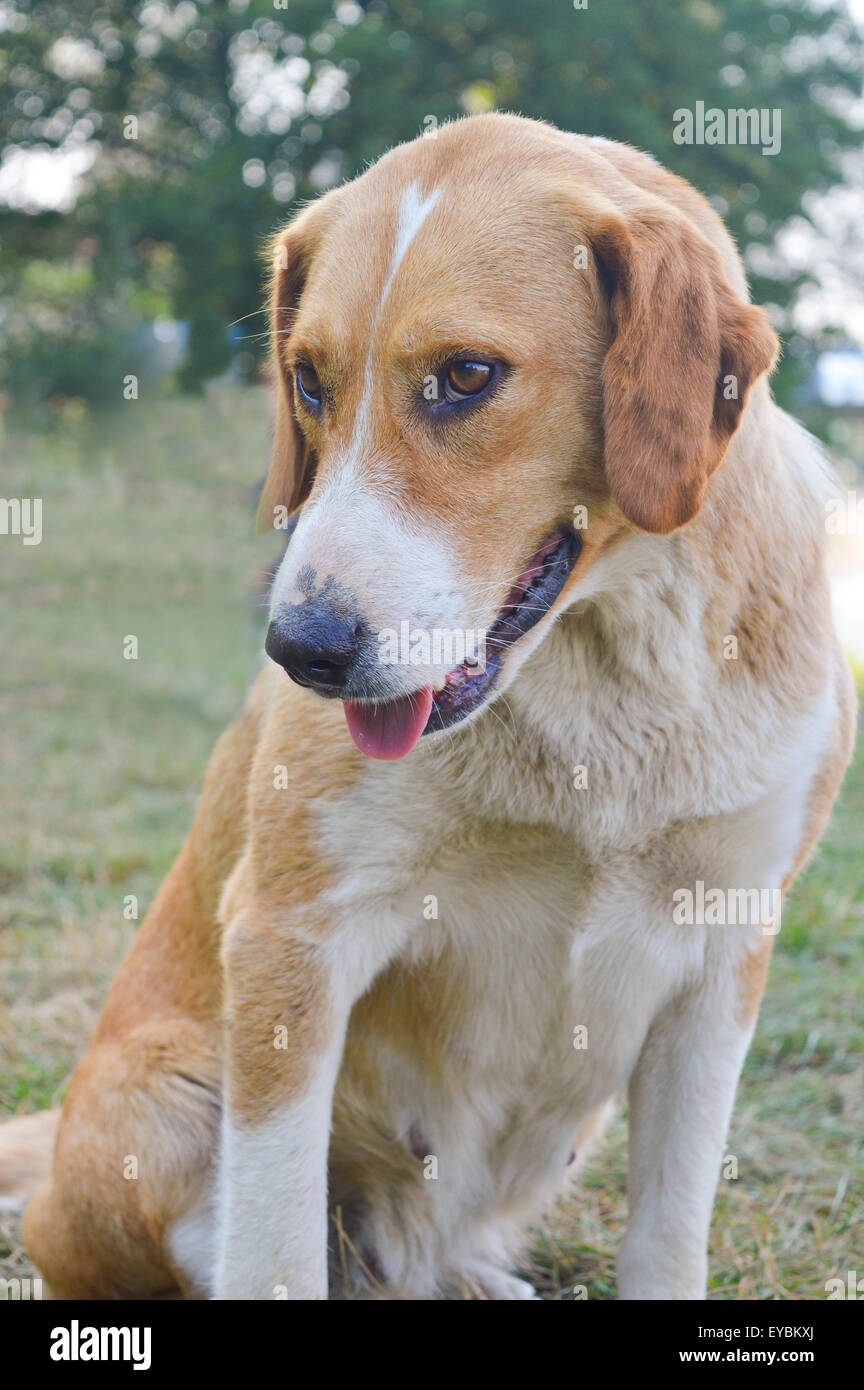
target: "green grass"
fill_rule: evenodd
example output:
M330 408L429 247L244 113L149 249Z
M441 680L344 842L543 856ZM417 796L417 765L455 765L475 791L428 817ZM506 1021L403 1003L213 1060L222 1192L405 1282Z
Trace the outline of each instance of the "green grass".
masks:
M50 435L6 439L0 460L6 495L43 497L43 541L36 547L6 536L0 544L0 611L5 657L0 674L0 717L4 731L0 787L7 833L0 844L0 1106L28 1109L52 1102L78 1053L112 974L136 928L123 914L125 895L136 894L142 918L186 831L210 750L256 672L262 634L264 573L280 549L275 538L255 539L252 521L254 492L267 463L270 409L266 393L232 390L197 399L128 402L108 419L75 419ZM138 637L138 660L123 659L124 637Z
M5 832L0 852L0 1112L28 1111L55 1103L97 1016L101 999L136 927L122 915L125 896L136 894L142 918L188 827L208 753L256 671L264 625L260 602L265 571L279 550L274 538L253 538L253 496L267 459L270 408L265 392L224 389L205 398L128 402L111 419L70 418L50 436L14 436L0 447L4 495L43 497L43 543L36 547L0 536L0 719L3 731L0 788ZM864 1266L864 1040L861 1024L864 935L861 829L864 818L864 755L861 746L821 849L784 909L766 1000L740 1088L727 1152L737 1158L739 1178L721 1182L711 1241L712 1298L823 1298L826 1279ZM614 1256L626 1216L626 1133L619 1118L582 1179L535 1236L532 1276L547 1297L561 1300L582 1284L592 1299L615 1296ZM0 1275L27 1272L15 1222L0 1224ZM123 660L123 638L138 636L139 660Z

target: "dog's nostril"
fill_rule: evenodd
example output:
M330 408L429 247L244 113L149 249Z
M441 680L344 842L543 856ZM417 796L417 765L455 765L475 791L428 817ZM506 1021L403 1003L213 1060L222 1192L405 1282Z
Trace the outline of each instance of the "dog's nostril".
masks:
M336 684L343 678L348 662L340 662L332 661L321 658L314 658L307 663L306 668L307 672L312 679L329 684Z

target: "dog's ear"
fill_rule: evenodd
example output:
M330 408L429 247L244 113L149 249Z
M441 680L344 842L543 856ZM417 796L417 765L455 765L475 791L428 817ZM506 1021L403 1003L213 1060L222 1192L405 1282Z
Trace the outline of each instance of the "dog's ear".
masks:
M277 399L271 466L260 496L257 517L257 529L260 534L276 526L305 500L311 487L314 475L314 460L295 416L293 386L285 365L284 344L293 324L304 286L309 253L308 212L303 212L277 237L272 246L272 278L270 302L270 322L272 367Z
M627 215L611 209L599 216L589 234L608 298L614 336L603 365L604 469L609 488L627 519L649 532L668 533L692 519L700 508L708 478L719 465L738 426L752 385L777 360L778 342L763 310L740 299L730 285L718 249L682 215L651 205Z

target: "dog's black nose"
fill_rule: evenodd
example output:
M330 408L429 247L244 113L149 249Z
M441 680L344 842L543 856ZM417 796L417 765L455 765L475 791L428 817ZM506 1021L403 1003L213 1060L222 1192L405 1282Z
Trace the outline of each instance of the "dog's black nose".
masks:
M360 624L356 619L339 615L327 606L312 601L293 607L280 609L269 626L265 642L265 650L272 660L283 667L289 676L301 685L314 687L324 693L335 693L345 687L352 664L358 655Z

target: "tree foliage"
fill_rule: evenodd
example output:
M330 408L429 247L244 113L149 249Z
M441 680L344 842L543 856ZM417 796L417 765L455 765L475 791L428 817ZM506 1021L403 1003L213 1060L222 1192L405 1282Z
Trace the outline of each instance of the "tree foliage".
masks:
M81 393L98 395L103 377L91 360L102 331L113 357L123 321L158 312L191 321L191 354L184 377L190 386L225 367L229 351L225 327L261 307L261 254L268 235L299 201L360 170L389 146L466 112L502 108L546 119L562 127L624 140L645 149L712 196L745 253L750 244L769 245L789 218L802 213L802 198L838 182L843 152L858 142L843 113L860 89L862 46L844 8L814 8L798 0L590 0L582 10L563 0L377 0L365 5L314 0L142 0L0 0L0 141L5 159L42 149L93 155L79 198L65 214L11 206L0 214L0 303L20 353L26 353L22 324L30 316L38 323L67 302L71 280L52 302L51 276L26 276L29 260L87 270L75 323L89 363L85 372L53 372L43 345L38 359L48 390L62 391L67 377ZM702 101L708 106L780 109L783 149L773 157L750 145L679 145L673 140L674 112ZM761 269L753 278L755 298L788 310L801 282ZM250 348L258 342L264 321L247 318Z

